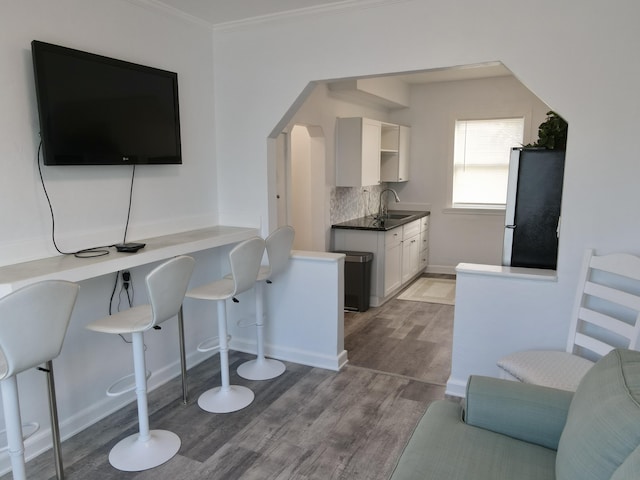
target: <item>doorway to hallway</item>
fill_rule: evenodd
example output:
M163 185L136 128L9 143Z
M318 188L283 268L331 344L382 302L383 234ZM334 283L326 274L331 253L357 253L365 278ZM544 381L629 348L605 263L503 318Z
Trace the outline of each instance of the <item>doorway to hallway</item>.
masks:
M296 233L293 248L297 250L316 251L326 251L328 246L325 226L329 214L326 198L327 185L326 178L326 162L325 139L322 129L317 126L293 125L289 131L282 133L279 140L277 174L278 198L278 225L289 224L295 229Z

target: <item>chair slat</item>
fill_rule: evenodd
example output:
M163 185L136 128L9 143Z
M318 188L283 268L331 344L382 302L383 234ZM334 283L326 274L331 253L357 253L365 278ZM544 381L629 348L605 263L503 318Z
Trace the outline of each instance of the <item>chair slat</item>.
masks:
M588 281L585 286L584 290L586 294L607 300L632 309L636 311L640 311L640 297L635 295L606 286L589 281Z
M634 326L608 315L583 307L580 311L579 318L582 320L613 332L628 339L634 338L635 334L635 330Z
M634 279L640 280L640 258L633 255L621 253L613 254L599 256L592 256L590 260L590 267Z
M603 356L610 352L614 347L592 337L590 337L581 333L576 333L575 338L574 345L580 346L596 353L601 356Z

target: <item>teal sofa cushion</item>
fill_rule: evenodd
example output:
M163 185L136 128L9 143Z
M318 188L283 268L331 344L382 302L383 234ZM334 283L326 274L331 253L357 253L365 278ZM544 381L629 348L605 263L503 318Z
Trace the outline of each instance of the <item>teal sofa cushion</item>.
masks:
M462 420L463 411L460 405L451 401L444 400L432 403L417 426L394 471L391 480L499 480L551 480L555 478L555 450L532 444L481 428L468 425Z
M568 391L488 377L472 375L467 383L465 420L467 424L479 427L556 450L565 424L573 394Z
M634 451L624 462L616 471L610 480L637 480L640 476L640 445Z
M614 350L597 362L581 381L576 391L570 407L565 428L561 436L557 452L556 475L557 480L609 480L613 478L617 480L640 479L640 472L633 473L634 464L638 466L638 447L640 443L640 352L628 350ZM626 475L625 471L629 472L635 476Z

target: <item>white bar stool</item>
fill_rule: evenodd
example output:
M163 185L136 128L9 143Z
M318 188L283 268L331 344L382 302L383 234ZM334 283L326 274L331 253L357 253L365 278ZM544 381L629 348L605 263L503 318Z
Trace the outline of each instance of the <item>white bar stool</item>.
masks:
M218 346L199 347L200 352L219 348L221 376L221 386L206 391L198 398L198 404L203 410L213 413L227 413L239 410L249 405L254 400L254 393L247 387L234 385L230 385L229 372L228 345L226 300L233 298L237 295L249 289L255 284L266 244L261 237L255 237L240 243L230 251L229 256L231 275L214 282L193 289L186 293L186 297L217 302L218 324ZM212 343L207 341L202 344Z
M79 288L77 284L58 280L49 280L30 285L15 291L0 299L0 382L8 443L8 449L14 480L26 479L23 436L17 384L17 374L43 363L47 363L48 373L52 375L52 362L60 353ZM60 449L54 437L54 452L56 456L56 467L58 478L62 477ZM55 398L52 377L49 381L50 407L55 408ZM58 436L57 413L52 409L52 434Z
M181 307L195 264L194 259L188 256L179 256L163 263L151 271L146 277L146 285L150 304L135 306L129 309L87 324L88 329L98 332L116 334L132 334L135 383L138 410L139 432L121 440L110 450L109 461L114 468L124 471L142 471L161 465L173 457L179 450L181 443L180 439L175 433L163 430L150 430L147 397L147 381L145 361L144 332L177 315Z
M257 354L256 359L248 361L238 367L237 372L243 378L251 380L267 380L280 376L286 369L284 363L274 359L265 359L264 348L264 284L271 284L274 278L286 269L289 262L291 249L294 241L295 231L291 226L282 226L270 234L265 241L269 264L261 266L255 286L256 302L256 320L255 324L257 337Z

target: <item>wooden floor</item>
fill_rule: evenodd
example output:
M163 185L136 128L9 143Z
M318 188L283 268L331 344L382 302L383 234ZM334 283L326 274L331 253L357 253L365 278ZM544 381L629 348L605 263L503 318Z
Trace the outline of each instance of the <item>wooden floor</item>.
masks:
M374 308L362 313L345 313L345 348L348 352L349 364L391 374L398 375L424 382L444 386L450 374L454 307L449 305L411 301L404 301L394 299L378 308ZM439 275L438 277L455 278L451 276Z
M129 473L116 470L107 463L108 452L118 440L137 431L137 411L134 403L62 443L67 480L158 479L226 479L383 480L388 478L402 449L429 403L444 396L444 384L449 374L453 306L394 300L382 306L363 313L345 313L345 346L349 354L349 363L340 373L288 363L285 375L270 381L247 381L236 376L235 370L242 361L253 357L239 352L231 352L232 383L246 385L256 393L256 400L248 407L232 414L210 414L197 407L196 398L205 390L219 384L219 364L217 356L189 370L190 403L182 405L179 378L149 394L150 427L171 430L180 436L182 443L179 454L165 464L145 472ZM27 464L28 478L35 480L56 478L49 451ZM10 473L0 479L11 479Z

